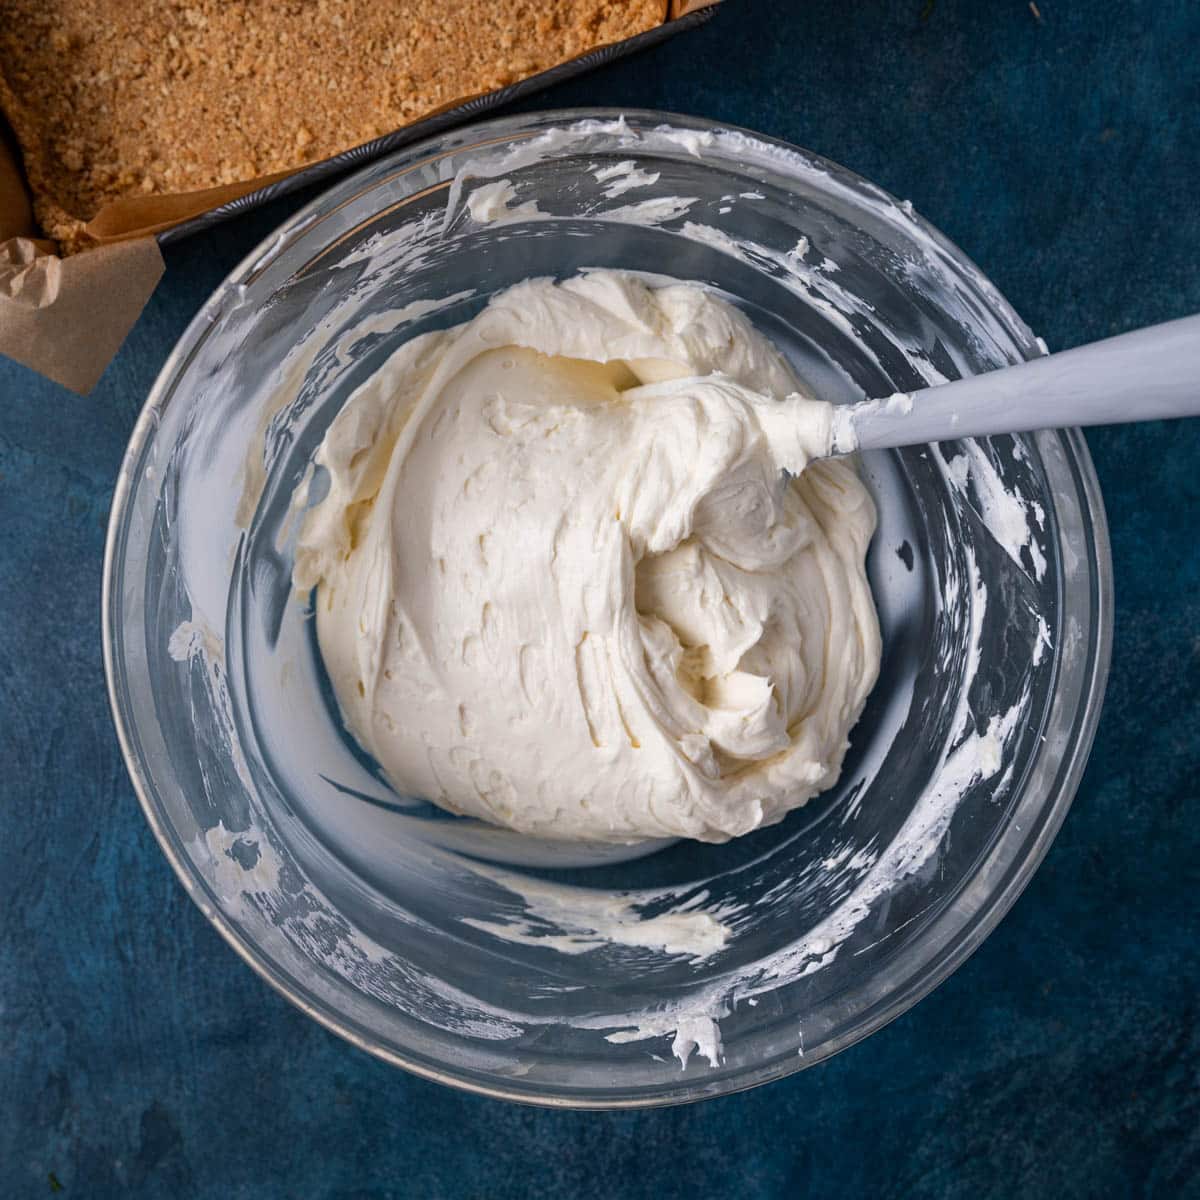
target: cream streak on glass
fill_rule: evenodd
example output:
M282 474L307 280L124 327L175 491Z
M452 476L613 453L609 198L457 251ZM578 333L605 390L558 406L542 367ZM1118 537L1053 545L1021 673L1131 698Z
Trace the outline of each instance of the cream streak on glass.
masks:
M830 452L831 406L804 396L781 355L736 309L692 284L650 286L631 274L594 270L560 284L537 278L510 288L467 324L408 341L352 396L328 430L315 460L328 474L328 492L304 518L294 580L304 593L314 588L319 645L347 726L399 790L427 797L445 808L536 835L617 842L676 835L720 842L773 822L836 782L852 727L879 672L879 631L863 564L876 510L850 459L809 460Z

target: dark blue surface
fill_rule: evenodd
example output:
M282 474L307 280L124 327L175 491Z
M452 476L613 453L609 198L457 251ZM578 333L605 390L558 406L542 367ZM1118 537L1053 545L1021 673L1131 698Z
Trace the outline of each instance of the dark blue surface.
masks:
M1094 755L1070 817L1033 884L983 948L947 983L888 1029L826 1064L752 1093L688 1108L633 1114L558 1114L469 1097L404 1075L335 1039L289 1006L237 959L187 899L142 821L110 725L100 656L98 615L103 533L113 481L139 406L175 337L227 269L298 202L290 201L172 249L164 282L94 395L81 400L4 360L0 368L0 1196L287 1197L731 1196L1200 1196L1200 1034L1197 1030L1200 789L1200 425L1190 421L1089 434L1111 520L1118 600L1113 672ZM1041 21L1024 1L730 2L704 30L548 94L536 103L655 106L738 123L815 148L907 198L980 263L1053 349L1200 309L1200 5L1194 0L1040 0Z

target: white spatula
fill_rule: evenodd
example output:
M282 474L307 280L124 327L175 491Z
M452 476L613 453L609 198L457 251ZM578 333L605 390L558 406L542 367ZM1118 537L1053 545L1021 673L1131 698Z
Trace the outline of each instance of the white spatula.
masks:
M1099 425L1200 415L1200 318L1197 314L1024 363L921 390L837 408L833 418L833 454L860 449L892 448L966 437L1025 432L1054 427Z

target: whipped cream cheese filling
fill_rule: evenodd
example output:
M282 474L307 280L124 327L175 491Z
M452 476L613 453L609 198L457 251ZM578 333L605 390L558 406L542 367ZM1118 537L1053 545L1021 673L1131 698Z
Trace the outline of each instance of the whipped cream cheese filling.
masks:
M410 340L355 392L331 425L316 457L329 489L305 516L296 555L294 583L314 595L319 646L347 727L400 791L425 796L444 808L540 836L622 842L675 835L719 842L773 822L836 782L852 727L879 672L880 632L863 565L876 510L850 459L819 458L831 450L831 406L804 396L781 355L736 309L693 284L648 285L636 276L598 269L560 283L534 278L499 294L473 321Z

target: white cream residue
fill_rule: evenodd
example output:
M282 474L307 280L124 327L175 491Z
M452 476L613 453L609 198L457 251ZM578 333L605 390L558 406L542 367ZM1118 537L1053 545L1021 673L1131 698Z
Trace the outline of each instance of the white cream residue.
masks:
M1041 662L1046 651L1052 647L1051 638L1048 625L1041 613L1036 615L1036 621L1038 633L1033 652L1033 664L1036 668Z
M870 306L827 278L824 272L807 264L805 259L792 251L778 252L747 239L734 238L723 230L705 223L688 220L683 223L682 232L686 237L709 245L757 269L772 268L799 283L804 291L806 304L815 309L835 328L850 338L860 338L853 319L859 315L869 315Z
M944 463L946 476L961 496L969 502L973 495L978 512L988 530L1012 561L1025 571L1031 566L1036 580L1041 581L1045 574L1047 563L1038 535L1038 526L1044 525L1044 513L1039 504L1029 504L1005 486L984 445L968 440L948 464L937 447L932 451ZM1022 550L1028 557L1028 567L1022 558Z
M857 423L861 420L868 420L876 416L898 417L907 416L912 412L914 401L911 393L895 393L884 398L859 402L853 405L839 407L834 413L832 428L832 445L835 453L850 453L858 449L860 444Z
M245 926L259 927L261 944L270 945L271 930L308 957L352 983L358 991L438 1029L485 1042L507 1041L521 1036L523 1029L510 1014L481 1002L457 988L409 964L360 930L353 928L317 887L307 881L285 890L282 880L285 857L255 825L233 832L220 823L197 834L190 849L223 909ZM406 917L405 922L419 929L422 923Z
M191 619L180 623L173 631L168 641L167 652L172 660L196 668L208 707L229 749L230 759L239 781L250 790L254 786L237 735L232 699L229 690L223 640L202 620ZM206 788L213 794L222 791L222 782L210 778L206 768L201 764L201 774Z
M220 638L204 623L192 620L180 623L172 633L168 641L168 654L175 662L184 662L195 659L205 662L212 668L223 671L224 663L224 648Z
M714 144L717 135L712 131L679 130L664 126L656 128L655 133L669 136L672 141L693 156L698 158L703 157L702 151L710 147Z
M675 220L687 213L696 202L696 197L664 196L599 210L594 214L598 219L629 224L660 225Z
M467 204L472 219L479 223L491 223L507 220L526 220L543 216L535 200L516 203L516 192L513 184L508 178L475 187L469 194Z
M558 950L567 954L581 954L608 946L644 948L703 961L720 951L730 939L730 928L715 913L694 907L704 899L696 896L691 905L676 905L649 916L645 910L673 898L673 893L605 893L547 883L496 870L487 870L486 875L523 900L523 914L500 922L462 917L464 924L509 941Z
M409 323L431 314L443 311L449 307L475 295L474 289L467 289L436 300L430 299L415 300L398 308L369 317L357 324L338 340L335 351L338 361L346 365L353 360L353 352L367 337L377 337L392 333Z
M679 1061L681 1068L686 1068L693 1053L697 1053L713 1068L722 1061L723 1049L718 1019L728 1014L718 1009L717 1013L669 1014L658 1017L647 1015L632 1028L606 1034L606 1040L616 1045L665 1037L671 1039L671 1051Z
M329 492L304 521L293 574L301 591L314 587L321 651L348 727L401 791L426 796L443 807L538 836L616 842L675 835L720 842L775 821L836 781L851 729L879 670L879 632L863 564L876 516L868 494L847 460L808 461L828 450L831 406L802 398L782 358L734 308L693 285L650 287L628 275L598 270L560 284L538 279L510 288L465 326L411 340L341 409L316 457L329 476Z
M198 840L203 842L203 852L199 845L195 848L198 858L211 864L211 882L219 897L226 902L235 901L245 893L258 894L275 891L279 885L280 859L265 837L255 831L245 832L230 831L219 821L216 826L203 832Z
M593 173L595 180L608 184L603 191L607 199L613 199L633 189L652 185L660 179L660 173L647 171L639 169L633 160L625 160L618 163L596 169Z

